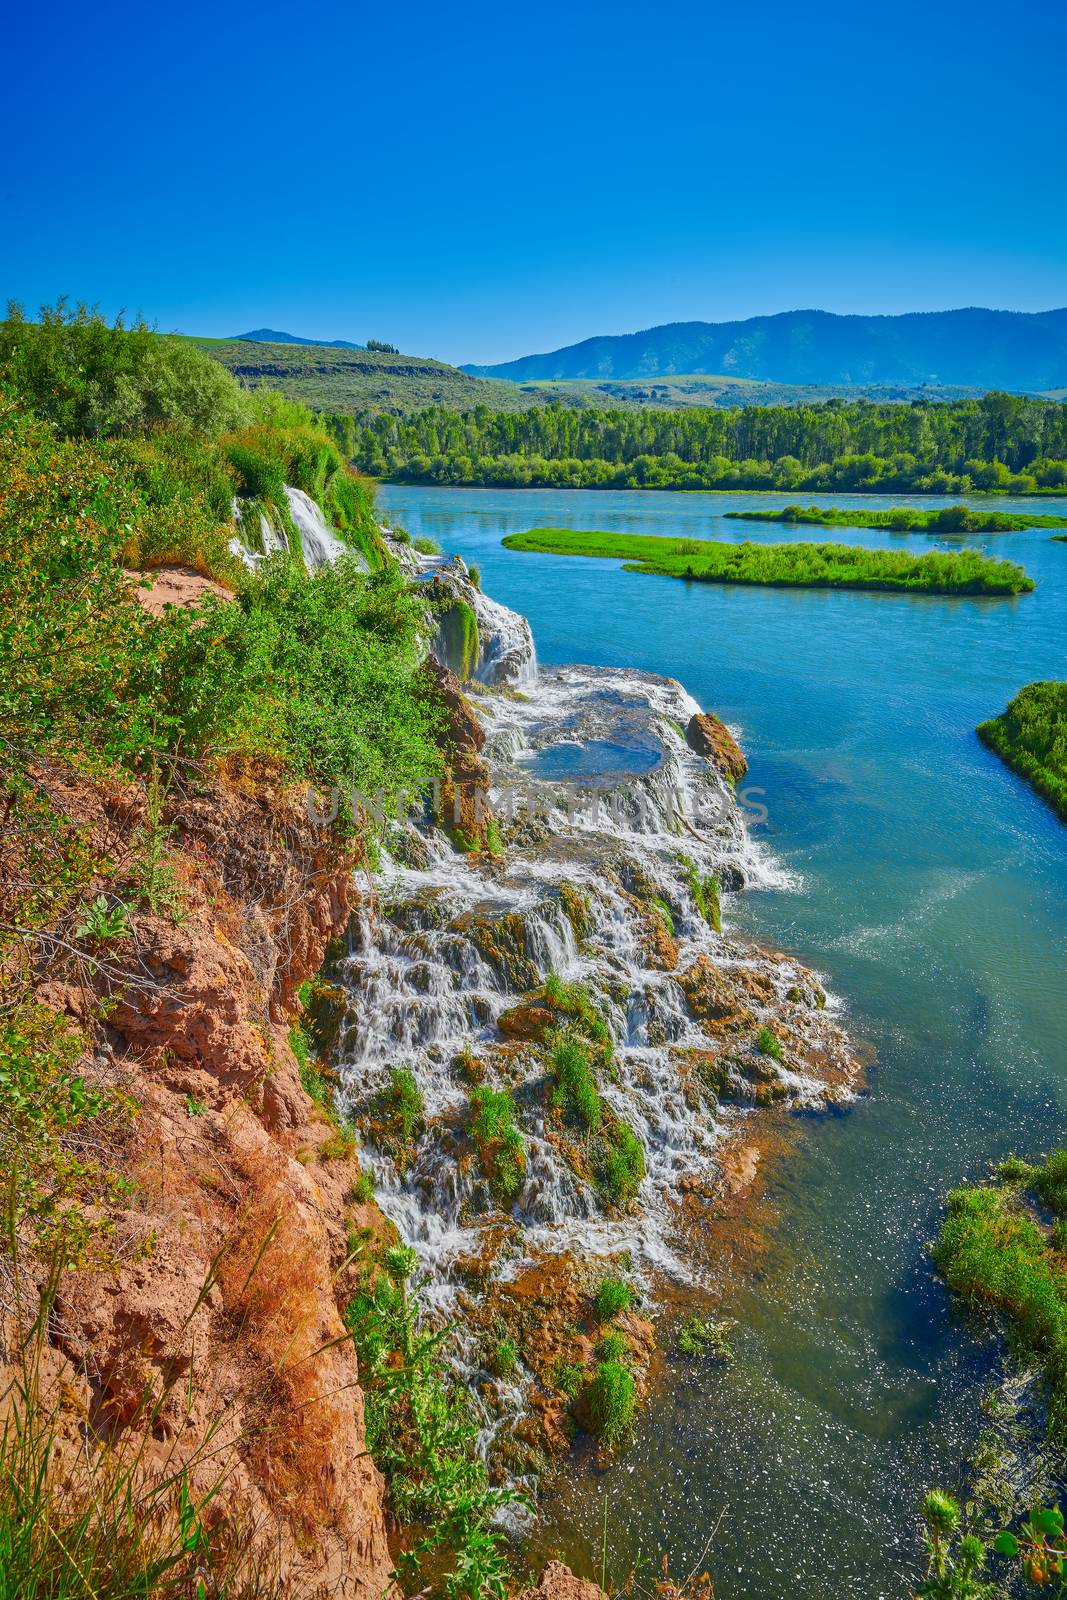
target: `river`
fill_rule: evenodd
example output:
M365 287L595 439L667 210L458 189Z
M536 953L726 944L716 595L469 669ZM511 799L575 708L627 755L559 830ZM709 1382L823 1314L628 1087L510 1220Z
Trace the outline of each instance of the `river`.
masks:
M675 1575L684 1576L719 1523L708 1564L720 1600L908 1596L917 1555L916 1503L928 1485L955 1486L979 1425L979 1396L998 1360L996 1340L950 1305L926 1254L949 1188L1010 1151L1036 1156L1063 1137L1067 1095L1067 827L975 739L974 728L1032 680L1067 676L1067 548L1041 530L965 541L1021 563L1038 582L1037 593L1006 600L721 587L625 573L618 562L521 554L501 548L501 536L539 525L764 541L802 537L917 550L945 547L930 535L724 522L723 511L787 503L788 495L425 489L384 486L378 503L388 518L477 564L487 593L530 618L541 662L639 667L679 678L699 701L737 727L769 817L759 833L794 876L791 890L743 896L746 923L757 938L798 953L846 1001L848 1025L878 1052L866 1094L848 1115L804 1121L795 1156L775 1175L771 1193L777 1220L768 1254L736 1293L735 1363L671 1369L627 1456L604 1476L574 1475L547 1497L537 1541L598 1572L606 1509L610 1580L668 1551ZM996 499L982 508L1054 511L1055 500ZM820 496L821 503L870 507L902 502L878 497Z

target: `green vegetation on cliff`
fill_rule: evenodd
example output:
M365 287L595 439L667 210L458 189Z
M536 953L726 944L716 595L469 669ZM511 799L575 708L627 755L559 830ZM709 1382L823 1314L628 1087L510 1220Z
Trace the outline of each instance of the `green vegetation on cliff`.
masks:
M1014 595L1034 589L1033 582L1018 565L970 553L930 553L918 557L902 552L803 542L771 545L741 544L561 529L536 529L504 538L504 546L519 551L624 560L627 570L706 582L793 587L809 587L922 592L945 595Z
M64 1140L81 1122L122 1118L121 1095L82 1093L73 1064L87 1044L82 1031L60 1023L33 1001L38 964L66 948L96 971L129 932L133 912L143 901L153 912L177 906L181 892L169 878L161 799L173 785L209 781L223 764L258 763L276 784L356 787L386 797L420 787L438 768L433 716L418 676L424 608L394 567L368 577L347 559L313 577L283 555L250 573L228 555L220 504L234 491L224 455L235 435L202 431L233 423L232 395L223 394L213 369L200 390L194 368L206 359L181 352L173 382L190 386L196 427L159 420L166 362L146 339L79 317L47 324L46 349L17 340L6 347L23 399L0 398L0 798L5 810L5 867L0 886L0 1007L2 1072L21 1084L17 1126L6 1116L1 1139L24 1154L13 1212L29 1237L79 1227L106 1189L107 1176L64 1156ZM60 802L64 782L130 786L146 813L133 858L111 862L90 849ZM208 594L196 610L169 607L154 617L138 604L126 565L147 550L157 556L169 540L176 556L237 586L232 600ZM299 429L284 436L314 478L333 449L328 439ZM128 431L114 439L84 439L74 430L120 414ZM48 421L25 403L39 392Z
M979 726L977 730L980 739L1049 802L1063 821L1067 822L1067 681L1043 681L1026 686L1017 694L1003 713Z
M849 508L790 505L779 509L725 512L724 516L734 519L807 525L885 528L895 531L966 532L992 533L1018 531L1033 527L1067 527L1066 516L992 512L978 512L964 505L954 505L938 509L903 507L873 510Z
M364 473L405 482L519 487L808 490L830 492L1023 493L1067 491L1067 407L1057 401L991 393L979 399L913 404L860 402L672 410L536 407L524 412L490 410L487 403L460 413L438 405L405 417L371 411L327 418L344 452Z
M504 1600L510 1571L503 1551L504 1535L492 1522L501 1506L522 1498L510 1489L490 1487L486 1465L478 1451L476 1416L470 1397L443 1360L443 1334L426 1329L413 1276L417 1261L414 1250L399 1244L386 1251L382 1264L367 1269L364 1285L347 1306L344 1319L355 1343L364 1393L368 1450L385 1479L390 1509L410 1533L397 1565L406 1593L425 1588L432 1572L440 1580L443 1552L452 1558L443 1575L447 1595Z
M372 488L350 468L333 438L307 409L271 392L250 394L186 340L161 338L143 326L110 325L83 305L71 310L63 304L42 308L37 323L28 322L16 304L0 324L0 384L21 411L49 424L56 439L91 441L95 460L130 500L129 531L121 552L126 565L143 568L172 563L189 565L232 586L240 576L240 564L229 550L235 496L244 504L241 533L254 524L260 508L289 536L291 548L298 549L283 486L299 488L319 502L340 538L362 554L373 569L383 564L382 544L374 516Z

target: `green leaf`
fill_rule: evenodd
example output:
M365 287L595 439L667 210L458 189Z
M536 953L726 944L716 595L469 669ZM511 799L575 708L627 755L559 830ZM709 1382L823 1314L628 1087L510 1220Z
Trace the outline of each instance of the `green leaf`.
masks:
M1034 1519L1035 1525L1041 1533L1047 1536L1055 1536L1063 1532L1064 1520L1058 1509L1053 1508L1042 1510L1036 1513Z
M1019 1549L1019 1541L1011 1532L1005 1530L998 1534L993 1544L994 1551L998 1554L1010 1557L1017 1556Z

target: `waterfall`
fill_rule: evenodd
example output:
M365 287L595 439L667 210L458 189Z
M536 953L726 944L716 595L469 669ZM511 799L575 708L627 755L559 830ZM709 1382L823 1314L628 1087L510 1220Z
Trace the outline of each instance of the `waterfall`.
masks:
M305 566L312 571L339 558L353 553L330 528L319 505L301 490L286 485L284 490L291 515L299 533ZM367 562L359 555L358 562L367 571Z
M527 618L484 595L480 590L469 584L469 601L475 613L479 631L479 659L475 675L482 681L490 685L502 684L511 686L532 685L537 679L536 653L531 629Z
M331 529L320 506L303 491L286 484L284 491L289 512L300 538L300 546L305 568L313 571L343 555L353 558L363 570L369 570L365 558L345 545ZM229 548L246 566L253 568L273 554L289 552L289 541L283 528L271 517L270 510L235 498L233 502L233 517L240 531L230 540Z
M690 1280L696 1270L675 1236L676 1205L687 1186L714 1183L722 1140L750 1113L769 1074L777 1097L811 1107L825 1103L827 1076L847 1081L852 1060L816 978L789 958L760 951L730 933L730 892L751 879L752 849L734 793L711 765L689 748L682 733L696 705L676 681L634 671L569 666L542 670L534 695L480 693L472 702L486 729L495 809L510 840L503 862L457 853L444 835L413 819L393 828L382 869L380 895L360 908L338 976L348 1005L338 1062L345 1108L362 1127L394 1068L411 1071L423 1097L427 1129L405 1174L369 1138L362 1159L375 1173L379 1202L420 1256L443 1308L457 1289L456 1264L484 1249L485 1215L465 1137L472 1084L462 1064L472 1056L513 1094L528 1152L525 1181L511 1214L520 1231L510 1258L493 1266L503 1281L543 1255L631 1253L636 1272ZM544 1052L512 1042L500 1019L516 1005L533 1003L550 973L583 986L605 1020L614 1044L614 1070L598 1084L602 1099L641 1141L647 1173L636 1200L624 1214L605 1206L594 1185L573 1168L552 1121ZM711 961L723 1009L735 1011L744 1033L712 1038L688 1003L681 979ZM578 787L537 777L536 761L563 748L617 758L620 770L585 772ZM723 886L724 933L711 928L694 897L694 876L714 872ZM725 1104L696 1091L690 1066L721 1057ZM752 1040L765 1022L790 1040L783 1062L769 1069ZM523 635L498 621L516 616L490 601L485 614L512 641ZM637 751L642 771L625 770ZM528 809L516 814L516 787Z
M276 553L288 553L288 542L284 532L256 501L250 505L235 497L232 503L232 515L239 532L229 542L229 550L247 565L254 568L258 563Z

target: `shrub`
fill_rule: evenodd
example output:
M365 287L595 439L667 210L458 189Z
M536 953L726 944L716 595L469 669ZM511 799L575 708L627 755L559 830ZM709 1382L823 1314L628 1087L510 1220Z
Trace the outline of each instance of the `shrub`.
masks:
M207 600L197 613L172 608L152 619L134 601L121 567L124 549L143 524L144 500L112 464L81 443L58 441L53 430L0 400L0 637L0 742L23 752L59 752L65 760L101 769L157 770L162 759L198 760L232 751L274 758L289 775L325 786L355 784L367 794L419 789L440 763L431 737L437 713L425 701L418 678L423 610L396 571L368 578L345 561L310 578L282 559L243 579L237 605Z
M498 1341L491 1352L490 1363L492 1371L499 1377L507 1377L515 1372L518 1362L518 1349L511 1339L505 1337Z
M483 1086L471 1090L470 1101L472 1114L471 1135L477 1149L481 1166L494 1197L505 1209L513 1203L522 1187L526 1169L526 1151L522 1135L514 1120L514 1104L509 1091Z
M576 1040L564 1037L557 1042L552 1052L552 1071L554 1080L553 1103L589 1133L598 1129L602 1121L603 1108L587 1054Z
M1006 1313L1012 1343L1022 1353L1040 1356L1050 1384L1052 1426L1059 1433L1067 1426L1067 1267L1055 1237L1048 1237L1024 1205L1024 1193L1010 1182L1003 1187L980 1186L960 1188L950 1193L948 1213L935 1249L935 1260L950 1288L970 1300L984 1303ZM1034 1187L1040 1195L1043 1184L1058 1206L1062 1199L1063 1151L1035 1176Z
M578 1362L568 1363L558 1359L550 1371L549 1378L554 1387L570 1399L576 1399L581 1391L584 1379L583 1368Z
M1049 802L1062 820L1067 821L1067 683L1053 680L1030 684L1019 692L1001 715L980 725L977 730L980 739Z
M607 1022L593 1000L588 989L580 984L564 982L556 972L552 971L547 976L544 986L544 996L548 1005L571 1018L581 1033L588 1039L603 1047L605 1055L611 1056L611 1037Z
M370 1170L362 1170L352 1189L352 1200L359 1204L367 1204L372 1200L375 1192L374 1175Z
M1031 1169L1035 1189L1047 1206L1059 1217L1067 1217L1067 1148L1053 1153L1047 1160L1044 1165L1035 1171Z
M713 1323L694 1314L686 1318L679 1331L677 1344L679 1351L683 1354L692 1356L712 1352L721 1360L729 1361L733 1353L727 1337L731 1324L727 1322Z
M407 1068L393 1068L390 1072L388 1087L382 1092L381 1101L384 1112L394 1127L399 1138L405 1143L410 1142L422 1125L424 1114L424 1101L412 1071Z
M621 1278L609 1276L604 1278L598 1287L595 1298L595 1309L598 1320L604 1323L631 1306L633 1293L629 1285Z
M636 1385L632 1373L617 1359L601 1362L589 1388L587 1400L590 1423L593 1431L608 1446L618 1444L630 1431L636 1407Z
M386 1481L389 1510L419 1535L398 1562L406 1593L421 1586L423 1564L429 1557L439 1573L442 1553L451 1556L444 1583L450 1595L504 1598L507 1574L502 1533L492 1527L492 1519L502 1505L523 1498L509 1490L491 1488L477 1446L477 1430L467 1393L444 1363L441 1334L424 1328L415 1286L411 1285L413 1253L401 1248L386 1253L384 1272L350 1301L343 1316L356 1348L365 1402L367 1447Z
M778 1061L783 1060L783 1052L781 1044L773 1030L768 1026L764 1025L759 1029L756 1039L756 1045L761 1053Z
M127 329L120 317L109 326L95 309L80 304L71 311L65 299L41 308L37 324L28 322L20 306L9 302L7 319L0 324L0 376L21 401L57 427L64 436L106 437L133 434L167 424L210 437L236 425L249 413L249 399L234 378L190 341L156 335L142 321Z
M604 1147L593 1163L596 1186L610 1204L624 1206L635 1196L646 1171L644 1152L641 1142L628 1125L615 1118L605 1132Z
M702 874L695 862L688 855L680 855L678 859L682 867L691 896L699 914L716 932L721 932L721 885L717 873Z
M623 1334L617 1330L612 1330L601 1339L597 1347L597 1354L602 1361L623 1361L628 1351L628 1342Z

